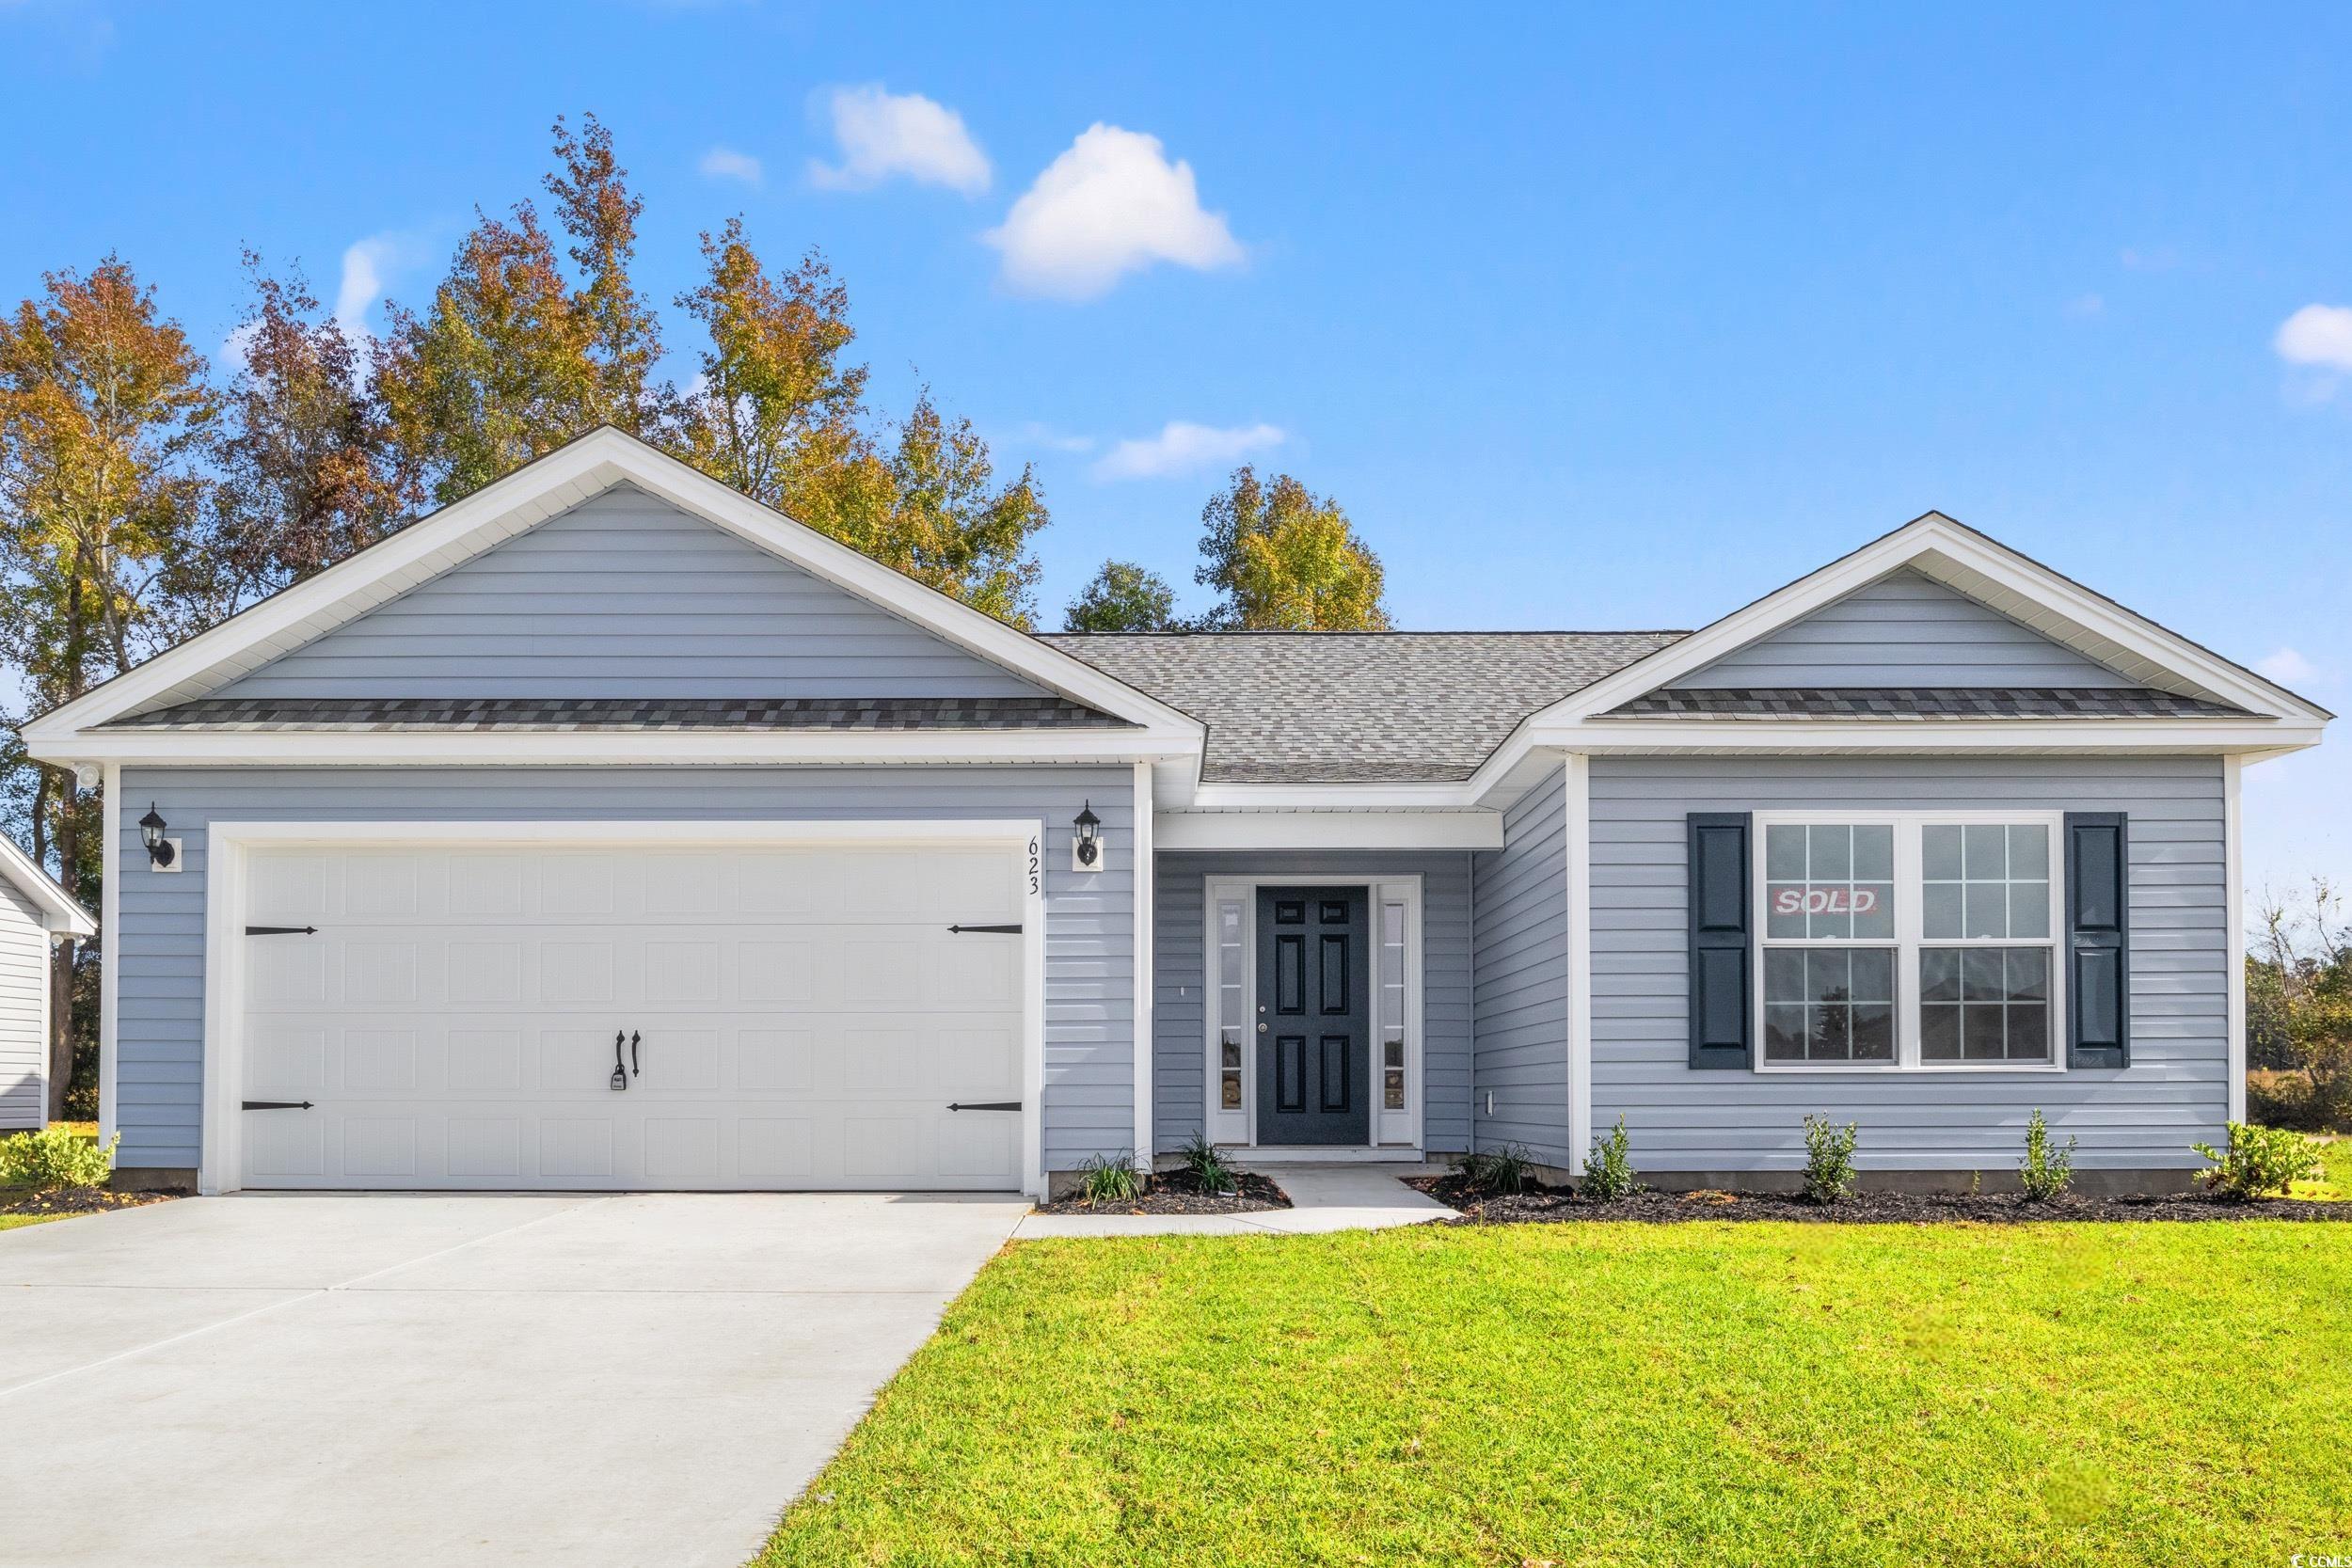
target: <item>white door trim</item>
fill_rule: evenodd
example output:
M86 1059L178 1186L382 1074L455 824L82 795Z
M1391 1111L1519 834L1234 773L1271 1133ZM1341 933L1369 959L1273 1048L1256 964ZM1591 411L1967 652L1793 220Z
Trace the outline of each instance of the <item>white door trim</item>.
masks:
M1023 1191L1043 1197L1042 1123L1045 942L1041 822L1031 819L899 821L681 820L649 821L215 821L208 827L204 975L203 1107L199 1189L207 1196L234 1191L242 1185L244 1040L234 1023L243 1014L246 898L250 853L256 848L304 846L462 845L724 846L998 844L1024 855Z
M1362 887L1367 893L1367 1143L1328 1146L1335 1157L1348 1150L1415 1154L1425 1147L1425 1074L1423 1069L1425 937L1423 879L1421 873L1315 875L1311 874L1212 875L1204 879L1202 948L1203 1037L1202 1126L1212 1141L1258 1148L1256 1033L1246 1028L1256 1010L1256 902L1260 889L1285 887ZM1392 897L1406 905L1404 1022L1410 1143L1381 1143L1379 994L1385 977L1380 966L1379 906ZM1242 901L1242 1015L1245 1022L1244 1085L1240 1140L1217 1136L1221 1119L1230 1131L1235 1114L1219 1108L1221 968L1216 926L1218 904L1229 897Z

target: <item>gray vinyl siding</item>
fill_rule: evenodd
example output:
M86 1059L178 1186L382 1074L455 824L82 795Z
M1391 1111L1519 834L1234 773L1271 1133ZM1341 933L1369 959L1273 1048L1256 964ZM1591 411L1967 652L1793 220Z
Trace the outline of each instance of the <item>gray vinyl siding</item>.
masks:
M2058 1138L2079 1137L2081 1167L2159 1168L2199 1165L2188 1145L2218 1137L2227 1113L2227 882L2222 763L2213 758L1809 759L1596 758L1592 765L1594 1118L1597 1129L1626 1116L1637 1164L1656 1171L1732 1172L1801 1167L1803 1115L1814 1110L1860 1123L1859 1163L1880 1168L2011 1171L2030 1111L2042 1108ZM1770 1074L1687 1068L1685 815L1690 812L1837 809L2119 811L2129 814L2130 1068L2009 1073Z
M1072 822L1089 799L1112 847L1132 844L1132 770L1103 767L301 768L125 769L122 798L155 803L185 847L185 870L174 875L150 871L133 823L121 825L118 1106L123 1139L119 1164L130 1167L195 1167L199 1156L207 827L215 820L628 820L1039 819L1043 822L1046 920L1044 1163L1049 1171L1073 1169L1089 1154L1113 1155L1134 1144L1134 884L1131 865L1115 847L1103 872L1071 871Z
M1892 573L1671 684L1685 689L1759 688L2111 688L2136 684L2121 674L1907 567Z
M553 517L225 687L215 695L419 698L1033 696L1040 688L645 493L624 485Z
M15 887L0 879L0 1131L37 1129L45 1125L46 994L48 984L49 940L40 909Z
M1524 796L1504 813L1504 847L1473 857L1475 982L1474 987L1474 1104L1476 1145L1481 1150L1517 1144L1550 1164L1568 1163L1567 1072L1568 958L1565 769Z
M1183 851L1159 854L1155 871L1153 1109L1157 1149L1172 1152L1202 1129L1205 1105L1205 883L1211 876L1258 876L1343 880L1414 875L1422 877L1424 1148L1450 1151L1469 1148L1470 1080L1470 857L1467 852L1290 851Z

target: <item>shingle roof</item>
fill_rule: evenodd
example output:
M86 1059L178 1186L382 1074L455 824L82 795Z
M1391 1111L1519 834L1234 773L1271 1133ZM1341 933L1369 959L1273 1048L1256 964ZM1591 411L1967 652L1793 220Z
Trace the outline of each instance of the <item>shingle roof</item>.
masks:
M1257 783L1456 781L1467 778L1526 716L1688 634L1673 631L1629 632L1500 632L1060 634L1043 640L1203 721L1208 726L1205 781Z
M1653 690L1608 711L1608 718L1713 718L1779 720L1855 719L1924 721L1985 719L2166 718L2244 717L2246 711L2231 705L2144 688L2076 689L1747 689Z
M722 728L870 730L1010 730L1035 728L1135 728L1126 721L1060 697L759 699L418 699L251 697L200 699L112 721L108 727L230 730L444 731L572 731L596 729L673 730Z

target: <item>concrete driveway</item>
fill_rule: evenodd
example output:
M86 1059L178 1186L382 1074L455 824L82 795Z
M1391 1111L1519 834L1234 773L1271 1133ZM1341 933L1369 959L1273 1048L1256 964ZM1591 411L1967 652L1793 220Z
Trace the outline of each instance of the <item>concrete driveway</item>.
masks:
M931 1332L945 1305L1006 1240L1026 1206L1011 1196L755 1195L623 1196L243 1195L176 1202L0 1233L0 1421L11 1434L0 1460L0 1564L69 1565L561 1563L564 1565L739 1564L867 1408L874 1391Z

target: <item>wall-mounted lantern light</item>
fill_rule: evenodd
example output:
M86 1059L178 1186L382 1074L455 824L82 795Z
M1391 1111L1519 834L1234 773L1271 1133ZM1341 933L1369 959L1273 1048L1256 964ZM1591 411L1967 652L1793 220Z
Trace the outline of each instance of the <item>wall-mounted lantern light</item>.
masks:
M1097 870L1101 868L1102 847L1100 839L1101 819L1090 810L1090 800L1084 804L1081 812L1074 820L1076 834L1073 845L1076 868L1080 870Z
M167 824L151 801L150 811L138 821L143 845L150 856L151 867L158 870L167 870L173 867L177 859L177 843L166 837Z

